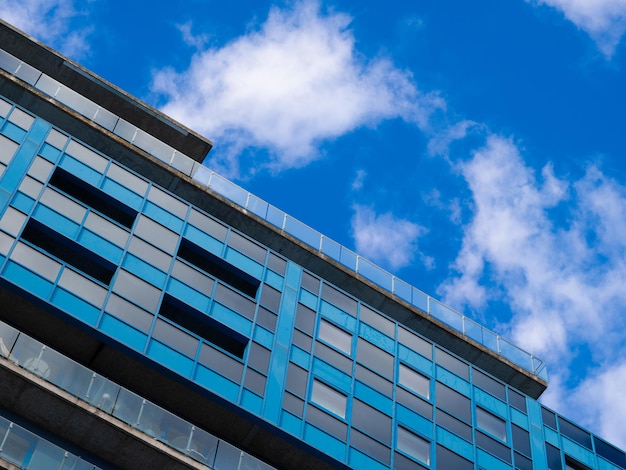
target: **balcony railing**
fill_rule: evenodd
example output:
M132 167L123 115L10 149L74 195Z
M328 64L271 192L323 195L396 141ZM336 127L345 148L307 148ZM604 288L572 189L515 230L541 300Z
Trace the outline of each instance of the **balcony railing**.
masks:
M0 355L12 361L21 367L85 402L122 421L132 427L199 462L211 469L270 470L274 468L241 450L101 376L4 323L0 322ZM2 448L4 441L0 441L0 458L4 458L26 469L45 468L40 466L28 466L34 457L16 453L15 446ZM95 469L93 465L84 466L84 461L68 455L68 462L82 462L73 467L68 463L66 467L65 460L54 460L59 462L59 469ZM59 455L60 450L46 442L34 444L34 454L39 453ZM0 440L4 434L6 442L12 445L15 439L9 441L7 437L12 429L5 430L0 419ZM22 435L28 431L22 430Z
M232 182L135 126L8 53L0 49L0 68L22 80L97 124L176 170L192 178L200 184L226 198L297 239L395 296L451 327L543 380L548 381L546 365L543 361L458 312L440 302L360 256L250 193Z

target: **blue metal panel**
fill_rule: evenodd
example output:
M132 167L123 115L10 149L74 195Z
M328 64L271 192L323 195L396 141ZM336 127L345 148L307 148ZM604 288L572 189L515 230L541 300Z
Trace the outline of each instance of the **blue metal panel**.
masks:
M594 453L563 436L561 436L562 442L562 448L563 452L580 462L591 468L596 468L596 457Z
M253 338L256 342L264 346L271 350L274 343L274 335L268 331L264 328L258 325L256 325L254 329Z
M352 386L352 377L342 372L330 365L320 359L314 358L313 363L312 371L315 375L331 384L345 393L350 395Z
M354 448L350 448L349 453L349 463L351 467L356 469L379 470L387 470L390 468L375 460L363 453Z
M354 396L371 405L378 410L391 416L393 411L393 402L391 398L387 397L364 384L358 381L355 381L354 386Z
M498 415L504 419L507 419L508 415L508 408L506 404L489 394L478 388L474 387L474 395L475 403L480 405L486 409Z
M52 162L56 162L61 155L61 151L57 149L48 143L44 143L40 149L39 154L48 160Z
M21 211L25 213L30 213L31 210L35 202L35 200L28 196L18 191L13 198L11 205L15 207Z
M139 258L129 253L127 253L121 265L130 272L136 275L147 282L162 289L165 285L166 278L167 278L166 274ZM120 251L120 257L121 255L121 249ZM99 250L98 253L102 253Z
M159 223L177 233L179 233L182 231L184 223L181 219L160 207L149 201L147 201L143 210L143 213Z
M435 366L436 370L436 377L438 381L447 385L451 388L464 395L471 398L471 387L469 383L443 368L439 365Z
M94 186L98 187L103 176L97 171L81 162L66 154L64 154L60 161L59 166L78 177Z
M398 422L403 424L404 426L417 432L431 439L433 438L433 423L429 420L407 408L398 404L396 406L396 418Z
M275 334L275 342L270 360L266 389L266 396L272 398L265 401L263 416L272 422L277 423L280 417L281 405L284 392L292 333L294 328L297 303L297 293L299 288L302 271L300 267L289 261L286 268L285 286L281 300Z
M168 293L198 310L202 312L207 312L211 301L210 297L203 294L188 286L175 278L170 278L167 284L166 291Z
M74 222L44 205L38 204L33 213L33 218L45 225L49 227L53 227L58 232L73 240L76 239L80 226Z
M91 304L71 293L59 287L58 286L52 296L51 303L76 318L91 326L95 326L98 320L100 312L100 309L95 307Z
M359 328L359 334L362 338L366 339L377 346L391 354L395 354L395 341L388 337L382 333L366 324L361 322Z
M43 299L47 299L49 298L53 288L53 284L45 279L16 263L8 259L3 274L7 279L28 292Z
M296 417L290 413L283 410L280 417L280 427L293 435L300 436L302 424L302 420Z
M301 367L305 369L309 369L311 355L310 354L295 346L292 346L290 360Z
M227 399L233 403L237 403L240 386L210 369L198 364L196 368L195 378L196 382L211 391Z
M417 370L429 376L434 376L434 368L433 364L430 360L425 358L419 354L411 350L405 346L399 343L398 350L398 357L403 361L412 366Z
M512 467L501 460L489 454L481 449L477 449L477 462L480 467L491 470L510 470Z
M546 449L543 434L543 425L541 413L541 407L539 403L533 400L527 400L528 416L530 424L530 429L529 429L531 445L531 452L534 465L539 466L536 468L545 468L547 465L547 460Z
M304 440L305 440L315 448L320 449L324 452L340 461L345 461L346 445L341 441L329 435L317 428L305 422Z
M263 399L257 395L248 390L244 389L242 392L242 396L239 404L249 411L257 415L260 415L262 411Z
M264 270L263 266L256 262L234 249L227 247L226 252L224 258L233 265L245 272L258 279L262 279Z
M127 324L108 314L104 314L100 323L99 328L100 330L130 348L138 351L143 352L147 338L146 335Z
M122 249L96 234L85 228L83 228L79 234L77 241L85 247L104 258L117 265L119 263L123 253Z
M151 339L147 347L146 355L157 362L186 377L191 377L194 364L194 361L181 353L154 339Z
M187 224L183 233L184 236L191 241L214 255L221 257L223 253L224 244L218 240L194 227L193 225Z
M130 207L136 210L140 210L143 203L143 197L138 195L132 191L116 182L108 178L105 178L101 189L111 196L123 202Z
M356 327L357 323L356 319L347 313L327 302L323 300L320 303L320 313L325 317L333 321L339 325L350 331L354 333L356 332Z
M252 330L252 322L251 322L236 312L228 308L217 302L213 302L212 306L210 310L210 315L217 320L228 326L232 329L247 337L250 337Z
M4 208L19 185L35 157L42 141L51 128L50 124L36 118L26 139L18 149L11 162L0 179L0 208Z
M437 425L436 432L436 441L449 449L469 460L473 461L473 445L461 438L442 428Z

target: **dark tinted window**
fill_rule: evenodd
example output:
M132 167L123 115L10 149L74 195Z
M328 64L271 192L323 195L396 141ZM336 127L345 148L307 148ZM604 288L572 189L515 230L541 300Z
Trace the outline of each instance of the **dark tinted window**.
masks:
M471 411L470 400L466 397L439 382L436 382L436 397L435 401L438 407L443 409L455 416L471 424Z
M438 444L436 450L436 470L474 470L474 464L457 454Z

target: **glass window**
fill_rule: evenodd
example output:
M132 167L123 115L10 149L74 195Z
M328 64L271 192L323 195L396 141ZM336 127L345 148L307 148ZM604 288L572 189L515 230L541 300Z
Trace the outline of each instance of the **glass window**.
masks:
M327 301L333 305L350 314L354 316L356 315L357 306L357 302L353 299L345 294L337 290L325 283L323 283L322 288L322 298Z
M474 464L457 454L439 444L436 446L436 470L474 470Z
M227 287L219 282L215 290L214 300L251 320L254 318L256 304L236 291Z
M320 319L320 324L318 334L319 338L343 352L348 355L351 355L352 335L337 327L324 319Z
M302 275L301 286L316 295L318 295L320 282L319 279L310 274L304 271Z
M268 349L252 341L250 352L248 356L248 362L249 366L253 367L260 372L266 374L268 370L271 353Z
M305 351L310 352L312 345L312 338L298 330L294 330L293 335L292 343Z
M430 379L415 371L404 364L400 364L399 369L399 383L403 385L413 392L426 398L430 398Z
M541 409L542 414L542 418L543 424L550 427L555 430L556 430L556 417L554 413L547 409L543 407Z
M529 456L531 455L529 433L525 430L518 426L513 423L511 427L512 433L512 440L513 446L515 450Z
M361 382L377 390L383 394L390 397L392 396L393 385L391 381L387 380L379 375L366 368L357 363L356 368L356 378Z
M469 381L469 365L466 363L446 352L438 348L435 348L436 352L436 363L442 366L451 372L464 379Z
M395 338L395 323L385 317L381 314L361 304L360 309L360 319L365 322L392 338Z
M262 307L258 307L257 323L272 332L274 332L276 325L277 319L277 315Z
M267 284L263 284L261 291L260 303L270 310L278 312L280 304L281 297L281 293Z
M387 465L389 465L390 455L390 448L381 443L354 429L351 430L350 439L352 447L358 448L366 454L382 462Z
M458 418L463 420L468 423L472 423L470 400L466 397L444 385L439 382L436 382L436 400L437 406L447 411Z
M259 245L239 234L235 232L231 232L228 242L228 245L241 253L263 265L265 265L265 261L267 253L267 249Z
M288 366L287 378L286 383L286 388L293 393L301 397L304 397L307 385L308 372L304 369L290 362Z
M498 441L478 431L475 434L476 441L476 445L503 460L511 464L511 449Z
M520 393L510 388L509 387L508 393L509 391L509 401L512 406L525 413L527 412L526 403L526 397Z
M388 445L391 445L391 437L392 425L391 418L385 414L359 400L354 399L352 409L352 425L362 431Z
M562 470L561 453L559 449L555 447L548 443L546 443L546 450L548 466L548 470Z
M430 443L426 440L409 431L403 427L398 427L397 434L397 449L428 465L430 464Z
M313 406L309 406L307 409L306 416L307 421L324 430L330 434L345 442L347 438L347 433L348 425L344 422L329 414Z
M199 362L204 365L223 375L233 381L239 384L241 381L243 370L243 365L237 360L231 357L219 350L206 343L202 343L199 358Z
M504 384L501 383L490 377L478 370L474 368L472 373L472 377L474 385L478 386L483 390L493 395L503 401L506 401L506 392Z
M244 385L248 389L260 396L263 396L264 394L266 382L266 377L251 369L248 369L246 372Z
M316 379L313 382L311 397L311 401L339 416L345 419L346 413L347 396Z
M440 410L437 410L436 420L438 425L439 425L454 433L472 443L472 429L469 425L446 413Z
M195 358L197 352L199 341L195 338L185 332L166 322L158 318L152 333L153 337L179 351L191 358Z
M123 186L138 194L143 196L148 188L148 182L136 175L112 162L107 172L107 177L117 182ZM149 195L153 196L153 192L160 191L153 187ZM161 205L168 207L165 200L160 200ZM149 197L149 199L155 200L154 197ZM183 214L182 218L184 218Z
M506 424L504 420L477 406L476 411L477 427L506 442L507 441Z
M283 408L288 411L301 418L303 413L304 407L304 401L288 392L285 392L283 400Z
M315 356L332 365L348 375L352 375L353 370L353 361L335 350L323 344L318 342L315 347ZM303 334L297 331L293 334L295 338L296 333Z
M569 438L590 450L592 449L591 442L591 437L589 433L559 416L559 425L561 434Z
M594 441L596 453L611 462L623 468L626 468L626 456L623 451L620 450L600 439L594 436Z
M220 241L224 242L227 236L228 228L222 224L192 208L189 218L189 223L196 227L207 234Z
M280 275L284 277L286 270L286 261L282 258L278 257L275 253L270 252L268 259L268 268Z
M99 155L93 151L73 140L71 140L66 149L66 153L79 160L100 173L103 173L110 161Z
M148 195L148 200L165 209L171 213L182 219L185 219L188 208L187 204L158 188L154 186L152 186ZM136 192L142 194L141 190Z
M396 388L396 399L397 403L401 404L413 411L418 413L432 421L433 417L433 405L425 401L413 394L401 388Z
M295 324L298 329L300 329L310 335L312 335L314 329L316 316L316 312L310 309L302 304L298 303L296 313L296 319Z
M382 375L389 378L392 378L394 374L394 357L386 352L363 339L359 337L357 347L357 360L362 364Z

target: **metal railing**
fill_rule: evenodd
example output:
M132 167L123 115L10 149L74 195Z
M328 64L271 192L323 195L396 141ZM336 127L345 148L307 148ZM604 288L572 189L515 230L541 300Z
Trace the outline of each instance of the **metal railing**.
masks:
M199 462L211 469L270 470L274 468L232 445L201 429L98 374L0 321L0 355L85 402L120 420L134 428ZM12 462L20 460L19 465L26 469L45 468L28 466L33 457L25 455L21 457L13 451ZM60 455L57 450L49 448L52 444L38 444L34 451ZM0 441L0 457L5 458L4 453L8 452L9 447L3 447L5 441ZM94 469L93 465L88 466L61 466L58 468ZM3 423L0 419L0 440L3 433ZM6 439L8 429L4 434Z
M192 178L198 183L226 198L309 246L402 300L450 326L464 335L547 382L547 368L543 361L409 284L273 206L168 145L41 72L8 53L0 49L0 68L22 80L147 153L174 169Z

